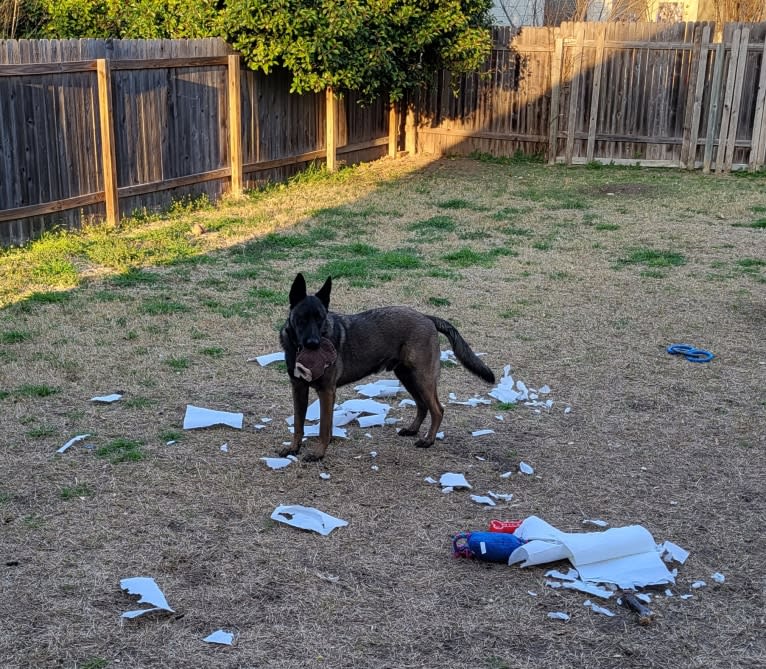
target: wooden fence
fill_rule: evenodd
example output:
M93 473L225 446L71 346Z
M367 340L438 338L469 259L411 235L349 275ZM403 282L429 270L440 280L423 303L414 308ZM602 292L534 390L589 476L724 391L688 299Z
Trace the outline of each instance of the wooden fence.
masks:
M291 95L286 71L266 76L240 67L239 59L222 40L61 40L0 41L0 246L21 244L53 226L78 227L84 218L103 218L115 224L121 215L167 207L173 199L204 194L214 200L227 190L235 194L269 180L280 180L318 159L333 168L338 159L353 162L377 158L395 149L388 132L396 128L385 100L360 108L353 95Z
M762 169L766 162L766 24L727 24L720 41L714 41L714 25L705 23L656 24L610 23L563 23L560 28L523 28L518 35L507 29L495 29L495 49L483 72L454 79L446 72L438 77L420 103L417 148L426 153L468 153L479 151L505 157L517 151L546 154L550 163L583 164L591 161L701 169L720 173L743 168Z
M185 195L207 194L211 199L271 180L280 180L314 160L325 161L331 169L339 158L354 162L395 154L401 142L409 152L469 154L475 150L505 157L517 151L546 154L550 163L583 164L591 161L687 168L724 173L736 168L762 169L766 164L766 24L730 24L716 40L712 24L564 23L558 28L495 29L495 48L482 72L456 78L444 72L399 117L385 100L360 108L353 95L290 95L288 73L278 72L267 76L240 68L239 59L221 40L100 41L0 41L0 246L24 243L52 225L77 227L85 216L116 221L120 215L160 208Z

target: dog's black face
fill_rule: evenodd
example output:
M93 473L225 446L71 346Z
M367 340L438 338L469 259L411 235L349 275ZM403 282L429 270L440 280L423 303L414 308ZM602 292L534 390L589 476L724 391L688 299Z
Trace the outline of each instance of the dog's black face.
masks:
M307 295L305 279L299 272L294 281L289 294L290 308L288 319L289 326L293 332L299 348L305 348L314 350L319 348L328 313L331 288L331 277L328 278L320 290L315 295Z

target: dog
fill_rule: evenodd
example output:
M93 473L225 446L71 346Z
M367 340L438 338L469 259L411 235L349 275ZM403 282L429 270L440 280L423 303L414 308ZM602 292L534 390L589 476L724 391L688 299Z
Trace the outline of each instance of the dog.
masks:
M288 318L280 332L280 338L291 383L294 412L294 431L291 445L279 451L281 456L297 455L302 445L310 387L316 390L320 405L319 444L304 455L305 462L323 459L330 441L337 388L385 369L393 372L415 401L417 412L413 422L406 428L399 431L399 436L417 436L426 414L431 413L428 433L414 443L418 448L432 447L445 411L437 398L437 383L441 368L440 359L439 333L444 334L451 343L455 356L465 368L488 383L495 383L495 375L478 357L452 324L438 317L423 314L409 307L395 306L373 309L352 315L333 313L329 309L332 278L328 277L321 289L313 295L308 295L304 276L298 272L290 289ZM300 360L326 361L313 374Z

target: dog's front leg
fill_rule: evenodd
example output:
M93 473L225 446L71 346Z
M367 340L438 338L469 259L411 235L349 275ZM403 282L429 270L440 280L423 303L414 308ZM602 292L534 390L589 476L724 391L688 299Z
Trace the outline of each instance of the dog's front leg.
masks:
M301 447L304 434L305 420L308 406L309 390L309 385L305 381L298 379L291 379L292 383L292 392L294 412L293 438L291 445L280 450L279 455L283 457L290 455L296 455L299 451Z
M325 387L317 390L320 406L320 428L319 443L305 454L303 459L308 462L323 459L332 435L333 425L333 417L335 402L335 386Z

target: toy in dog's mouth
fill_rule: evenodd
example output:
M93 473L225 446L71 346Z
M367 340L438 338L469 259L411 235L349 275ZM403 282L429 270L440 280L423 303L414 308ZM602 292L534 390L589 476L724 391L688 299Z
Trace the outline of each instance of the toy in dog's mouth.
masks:
M318 349L302 349L297 356L294 375L309 382L314 381L321 377L324 373L327 367L333 364L337 358L337 352L332 342L328 339L323 337L321 341Z

